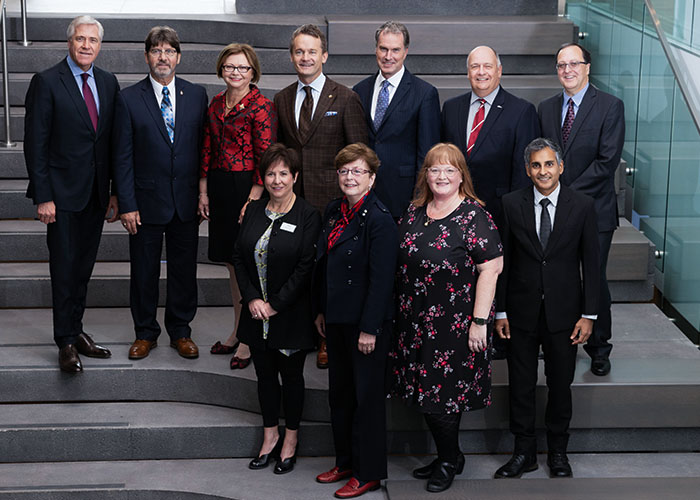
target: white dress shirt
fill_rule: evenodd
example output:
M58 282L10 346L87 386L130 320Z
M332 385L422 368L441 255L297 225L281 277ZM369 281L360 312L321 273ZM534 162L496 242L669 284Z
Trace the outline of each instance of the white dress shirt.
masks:
M161 107L163 97L162 90L164 86L158 82L149 74L149 78L152 85L159 108ZM176 96L175 79L174 76L167 86L173 111L173 122L174 122L176 114L175 115L176 105Z
M326 81L326 76L322 73L313 81L308 85L312 88L313 105L311 118L313 119L314 114ZM306 97L306 93L304 87L307 85L298 80L297 90L295 104L295 121L298 128L300 114L303 103Z
M385 80L388 80L389 84L388 88L387 88L389 96L388 104L390 104L398 86L405 72L405 66L402 65L400 70L388 79L384 78L380 70L376 78L371 102L371 112L370 112L372 120L374 121L378 95L382 85Z
M469 136L474 124L475 117L481 104L479 101L481 98L472 91L467 124L466 137L466 143L468 144L469 140ZM485 121L493 103L500 89L500 86L483 98L486 101L484 105L484 121Z

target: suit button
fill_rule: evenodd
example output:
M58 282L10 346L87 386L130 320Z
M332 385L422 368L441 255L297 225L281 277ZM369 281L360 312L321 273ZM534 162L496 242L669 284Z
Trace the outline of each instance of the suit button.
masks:
M358 240L358 236L354 236L353 239L354 240Z
M352 280L348 280L347 283L349 285L353 284L352 283Z
M348 250L347 253L347 255L351 255L352 254L352 250Z
M351 264L350 266L349 264L347 267L348 270L351 270L352 268Z
M543 266L546 266L547 264L546 260L543 260L542 263Z

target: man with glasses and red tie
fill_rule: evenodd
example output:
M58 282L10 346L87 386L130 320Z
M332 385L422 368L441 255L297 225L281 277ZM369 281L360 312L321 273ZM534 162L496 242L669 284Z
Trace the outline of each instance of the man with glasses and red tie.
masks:
M176 31L166 26L155 26L145 39L145 58L151 73L139 82L121 91L116 106L114 132L114 173L121 211L122 224L128 233L131 265L130 304L136 338L129 351L129 359L143 359L156 347L161 328L156 317L158 301L162 243L165 235L167 254L167 295L165 311L165 327L170 339L170 345L184 358L198 358L198 348L192 340L190 323L195 316L197 305L196 266L199 222L198 209L200 155L208 98L203 87L174 76L181 57L180 43Z
M608 375L611 368L609 357L611 350L611 298L606 277L607 261L614 231L618 225L617 199L614 184L614 175L620 161L625 135L624 106L621 100L598 89L589 83L591 59L590 53L578 44L570 43L561 47L556 56L556 70L564 91L540 103L538 111L543 136L551 139L563 150L563 160L566 167L561 179L564 185L588 195L594 199L597 216L600 260L600 273L599 310L593 333L584 348L591 358L591 373L600 376Z
M110 222L117 220L117 196L110 196L110 145L114 106L119 87L114 75L98 68L93 64L99 53L104 32L102 25L91 16L80 16L72 20L67 30L68 56L56 65L35 75L32 79L26 96L25 141L24 151L29 180L27 195L37 206L37 218L46 225L52 295L54 340L59 349L59 366L62 371L72 373L81 372L83 368L79 355L101 358L110 358L110 351L94 343L89 335L84 332L82 322L86 301L87 287L95 262L105 217Z

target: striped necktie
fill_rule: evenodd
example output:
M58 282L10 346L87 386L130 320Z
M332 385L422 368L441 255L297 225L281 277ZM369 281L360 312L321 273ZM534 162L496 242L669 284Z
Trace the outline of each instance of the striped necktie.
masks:
M469 155L471 150L474 146L485 119L485 99L478 99L480 106L474 118L473 125L470 131L468 139L467 148L467 156Z
M164 86L162 90L163 97L161 103L161 111L171 143L173 142L174 138L174 116L172 104L169 97L169 92L168 88Z

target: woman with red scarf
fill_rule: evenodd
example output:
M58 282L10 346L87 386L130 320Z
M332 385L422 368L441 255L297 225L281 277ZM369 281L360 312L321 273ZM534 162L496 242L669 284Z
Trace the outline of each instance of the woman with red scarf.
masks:
M317 263L315 280L318 314L315 323L319 334L326 338L329 361L329 399L336 457L335 467L317 476L317 482L328 483L350 479L334 496L341 498L351 498L380 487L380 480L387 477L385 419L385 370L388 350L391 339L392 297L398 242L397 228L390 213L372 191L380 161L375 153L364 144L356 143L345 147L335 158L339 184L344 196L331 202L326 209L317 249Z

